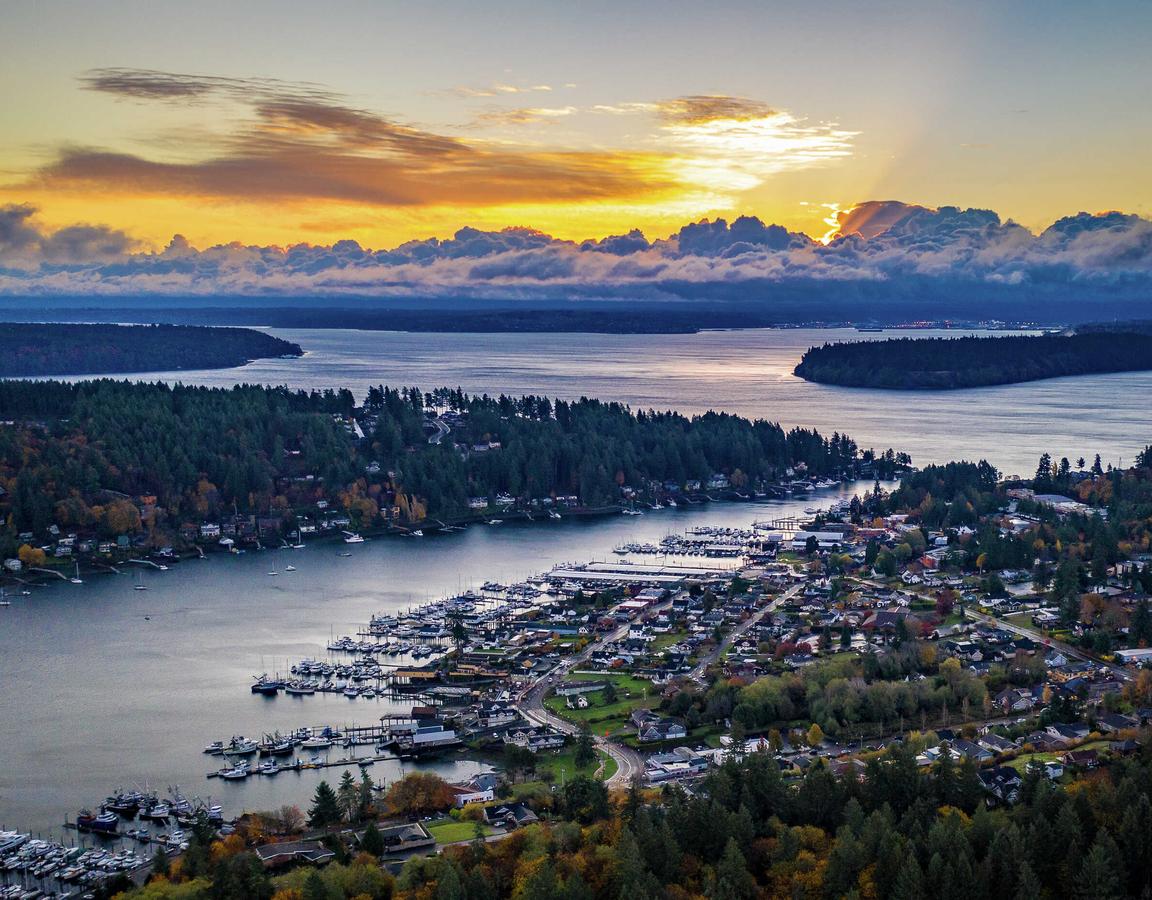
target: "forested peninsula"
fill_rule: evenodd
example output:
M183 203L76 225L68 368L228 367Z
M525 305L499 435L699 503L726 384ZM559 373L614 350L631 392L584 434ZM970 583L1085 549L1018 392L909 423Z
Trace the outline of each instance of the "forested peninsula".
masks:
M1152 369L1152 336L1133 332L1097 332L1016 336L937 338L902 338L889 340L830 343L807 350L793 373L809 381L833 385L900 390L949 390L1032 381L1063 376L1146 370Z
M860 450L851 438L718 413L689 418L672 412L633 411L620 404L587 399L571 402L540 397L470 396L458 390L375 387L359 404L349 390L311 392L247 385L227 389L105 380L72 382L0 380L0 479L0 546L22 533L42 537L52 527L100 539L145 535L163 545L185 529L239 515L275 531L296 529L301 523L359 529L398 527L500 512L527 515L560 501L567 509L606 509L657 496L750 497L779 481L797 478L894 476L910 462L904 454Z
M237 367L255 359L284 356L300 356L303 352L299 346L260 331L245 328L169 325L66 324L54 323L10 323L0 323L0 376L43 376L120 373Z

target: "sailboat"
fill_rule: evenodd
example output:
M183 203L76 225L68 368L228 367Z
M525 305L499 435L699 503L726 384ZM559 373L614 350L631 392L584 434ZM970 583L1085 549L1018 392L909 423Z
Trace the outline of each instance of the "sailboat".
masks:
M135 578L135 583L132 588L137 591L143 591L148 590L147 586L142 583L141 577L141 573L137 570Z
M82 584L84 583L80 576L79 565L76 561L75 568L75 575L69 580L73 584Z
M0 607L7 607L11 606L11 601L7 600L6 590L2 587L0 587Z
M292 572L296 571L296 567L291 565L287 565L285 571L288 572Z

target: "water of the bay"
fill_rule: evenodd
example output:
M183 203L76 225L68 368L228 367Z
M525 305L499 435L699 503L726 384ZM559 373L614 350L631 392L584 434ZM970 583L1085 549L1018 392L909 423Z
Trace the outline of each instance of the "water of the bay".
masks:
M331 635L353 634L373 613L399 610L495 580L507 583L547 569L557 562L613 558L612 548L627 541L650 541L697 524L749 525L754 519L802 512L804 506L827 503L840 492L831 489L805 499L747 504L713 503L649 512L644 516L474 526L461 533L421 538L382 538L351 547L337 541L315 542L303 550L274 550L180 562L165 572L146 570L140 574L148 591L136 591L131 575L92 575L82 586L61 582L35 589L31 597L15 596L0 620L0 826L56 833L81 805L97 804L114 789L147 785L164 793L175 784L187 795L211 796L231 814L295 803L305 806L320 778L339 779L340 768L226 782L204 777L222 763L201 750L210 741L318 725L375 724L382 714L407 708L335 695L265 698L249 693L250 677L262 671L285 670L287 660L324 657ZM430 767L451 779L472 774L480 764L456 753ZM368 773L390 782L414 763L378 762Z
M373 613L398 609L491 580L511 581L561 561L604 557L623 540L649 540L703 522L743 525L769 510L721 504L662 511L638 518L473 528L452 536L373 541L341 559L342 545L314 545L300 552L278 551L280 576L268 578L270 553L186 562L165 573L144 572L149 591L134 591L129 577L93 577L83 586L58 583L0 610L0 826L54 830L82 804L96 803L115 787L180 785L182 791L222 800L229 813L306 801L321 773L291 773L234 784L203 778L220 762L199 752L208 741L306 725L373 722L391 706L336 697L264 700L246 690L251 674L284 667L284 659L323 655L330 634L350 633ZM693 414L714 408L853 436L862 447L907 449L918 464L957 458L987 458L1004 471L1028 473L1043 450L1073 459L1098 453L1113 465L1129 460L1151 439L1146 398L1152 394L1152 372L1089 376L966 391L896 393L812 385L790 375L804 348L830 340L886 337L832 329L760 330L679 335L427 334L278 329L273 332L303 345L305 358L258 361L240 369L133 376L218 385L247 381L310 388L349 387L360 397L370 384L460 386L470 392L588 396ZM437 765L450 778L473 771L476 764L454 757ZM373 776L393 780L402 766L393 763L374 766ZM796 512L811 500L771 507Z
M349 387L360 398L371 384L458 387L472 393L542 394L570 399L582 396L621 401L637 408L676 409L689 414L715 409L831 432L847 432L863 447L905 449L918 464L985 457L1007 474L1031 474L1042 451L1075 460L1100 453L1105 464L1127 464L1152 438L1148 399L1152 394L1152 372L1092 375L959 391L899 392L844 388L809 383L790 374L806 348L829 341L889 338L909 332L859 333L852 329L760 329L675 335L509 334L426 334L336 330L272 330L277 335L300 344L307 353L302 359L259 360L239 369L140 376L216 385L246 381L306 388ZM915 331L912 336L957 336L959 331Z

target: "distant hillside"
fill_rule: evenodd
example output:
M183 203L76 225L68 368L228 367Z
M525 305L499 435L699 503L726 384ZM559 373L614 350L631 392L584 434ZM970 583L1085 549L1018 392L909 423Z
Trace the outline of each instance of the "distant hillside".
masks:
M1152 369L1152 335L1102 331L1069 335L936 338L835 343L808 349L793 372L798 376L813 382L846 386L903 390L956 389L1023 382L1064 376Z
M254 359L303 354L300 346L258 331L241 328L157 325L1 323L0 328L0 376L39 376L134 373L138 372L220 368L240 366Z

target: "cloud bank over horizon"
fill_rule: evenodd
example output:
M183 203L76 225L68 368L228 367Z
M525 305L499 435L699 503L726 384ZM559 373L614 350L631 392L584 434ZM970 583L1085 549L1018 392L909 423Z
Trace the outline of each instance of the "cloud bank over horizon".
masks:
M1036 235L989 210L923 207L894 201L870 201L837 214L838 228L827 244L751 216L693 222L667 237L651 240L638 230L580 242L557 239L531 228L514 227L492 232L463 227L450 239L411 240L390 249L372 250L350 240L327 245L249 246L234 242L198 249L178 234L159 252L141 247L129 234L106 226L81 224L50 231L38 224L34 206L0 206L0 295L193 295L438 297L674 299L718 287L730 298L744 284L797 284L838 286L857 281L897 289L906 283L1060 288L1091 293L1152 289L1152 220L1119 212L1071 214ZM163 85L146 85L140 90L166 90Z

